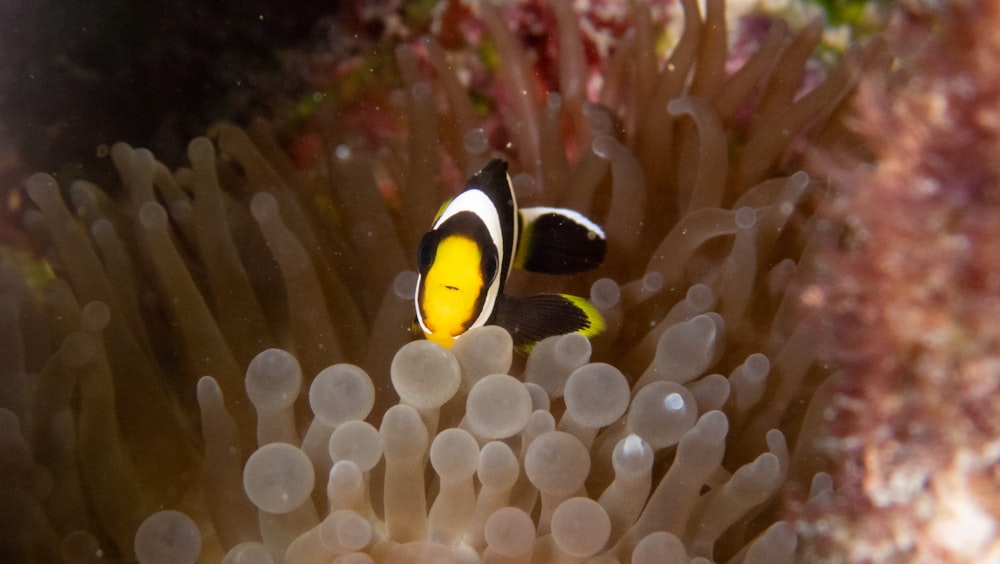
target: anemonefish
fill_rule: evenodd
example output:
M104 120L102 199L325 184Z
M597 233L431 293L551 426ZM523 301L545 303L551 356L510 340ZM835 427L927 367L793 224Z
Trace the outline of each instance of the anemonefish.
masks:
M528 297L514 297L502 293L512 267L550 274L570 274L592 269L600 264L606 251L605 235L598 225L575 211L548 207L518 208L505 161L494 159L468 180L464 190L440 208L430 230L423 236L418 249L418 278L415 301L418 324L427 339L448 348L468 329L489 324L502 326L509 331L518 349L527 351L545 337L576 332L592 337L604 330L604 321L597 309L584 298L563 294L540 294Z

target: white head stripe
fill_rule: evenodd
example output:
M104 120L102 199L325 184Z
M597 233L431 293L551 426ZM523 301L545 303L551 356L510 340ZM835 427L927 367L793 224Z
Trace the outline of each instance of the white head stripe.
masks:
M464 192L455 197L443 212L431 229L436 229L448 219L457 214L464 211L472 212L479 217L487 228L494 245L498 247L498 252L502 252L502 234L499 217L493 203L485 193L477 189L472 189Z

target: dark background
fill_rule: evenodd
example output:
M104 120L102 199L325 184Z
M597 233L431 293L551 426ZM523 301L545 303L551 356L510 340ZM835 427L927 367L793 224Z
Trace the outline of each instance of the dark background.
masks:
M0 0L0 136L3 183L18 182L25 170L55 173L61 182L84 173L100 145L121 141L148 148L169 165L180 165L188 141L217 119L243 121L252 114L266 112L273 98L295 90L297 85L281 67L281 51L317 41L310 34L317 19L343 17L341 2L266 2L255 0L200 2L109 0L97 2L70 2L55 0Z

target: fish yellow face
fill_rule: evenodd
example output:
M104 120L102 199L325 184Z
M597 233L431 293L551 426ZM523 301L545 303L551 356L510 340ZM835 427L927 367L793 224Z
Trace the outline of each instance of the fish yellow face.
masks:
M418 251L418 286L416 296L417 319L427 339L450 349L455 338L471 328L485 324L492 314L500 285L498 250L488 227L481 215L467 210L460 210L435 225L422 239Z
M415 300L417 321L426 338L447 348L451 347L455 339L470 329L487 324L496 316L497 303L512 262L512 252L517 240L516 204L504 161L495 160L469 179L464 190L441 207L430 229L421 240L417 253L418 279Z
M481 266L483 254L475 241L463 235L451 235L445 237L437 243L436 253L423 281L421 306L427 339L449 348L457 335L463 334L478 316L481 305L481 296L485 282Z

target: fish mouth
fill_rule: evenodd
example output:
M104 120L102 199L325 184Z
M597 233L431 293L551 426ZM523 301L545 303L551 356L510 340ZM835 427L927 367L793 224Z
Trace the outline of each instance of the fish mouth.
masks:
M454 291L458 291L461 289L457 287L449 285L445 285L444 287L449 290Z

